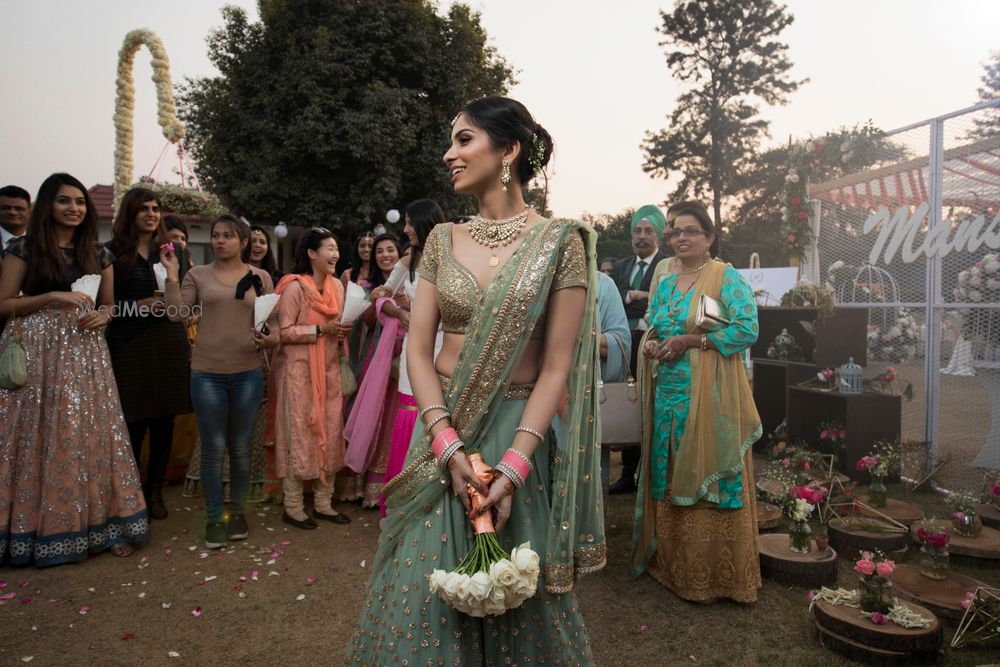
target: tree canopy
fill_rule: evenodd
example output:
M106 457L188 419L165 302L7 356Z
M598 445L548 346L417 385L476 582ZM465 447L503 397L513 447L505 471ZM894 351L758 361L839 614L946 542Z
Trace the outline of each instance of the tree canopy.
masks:
M678 0L672 13L661 12L662 24L659 29L664 38L660 45L667 48L667 63L676 78L691 85L678 99L665 130L647 133L643 148L646 155L645 171L664 178L679 170L681 179L672 195L673 199L711 197L716 221L722 223L722 200L735 192L737 178L748 166L762 137L766 136L769 123L759 117L758 100L770 105L785 104L788 96L803 82L788 77L792 64L786 54L788 47L777 38L793 19L784 6L768 0L745 2L738 0Z
M457 2L441 17L428 0L259 0L260 22L251 22L243 10L229 5L222 10L225 25L208 36L208 53L220 76L187 81L180 89L180 110L187 127L191 150L207 183L229 206L248 217L304 225L321 225L353 233L384 220L385 211L426 196L437 200L450 216L471 210L471 200L454 196L441 157L448 146L451 120L466 101L486 95L503 94L513 81L511 68L488 42L477 13Z
M1000 98L1000 50L991 53L991 60L983 65L983 72L980 79L982 84L977 90L978 102L983 102ZM1000 109L994 108L973 118L974 129L968 133L968 138L975 139L984 139L1000 134Z

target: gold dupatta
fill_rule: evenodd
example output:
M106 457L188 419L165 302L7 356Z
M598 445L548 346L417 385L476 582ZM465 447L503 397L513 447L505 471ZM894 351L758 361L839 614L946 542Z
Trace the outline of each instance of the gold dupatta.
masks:
M568 385L566 438L557 439L557 451L551 462L552 501L545 556L546 588L554 593L571 590L574 575L596 570L604 565L603 513L600 502L597 394L593 390L599 370L596 323L596 234L591 227L575 221L553 220L537 225L489 284L471 320L454 370L444 393L444 401L469 452L477 451L501 404L512 373L546 304L563 242L571 232L583 235L587 258L588 282L585 311ZM436 464L424 426L417 422L405 468L384 487L387 508L375 560L376 572L390 559L402 535L415 523L423 523L425 514L451 488L448 475ZM432 233L450 234L450 225L442 225Z
M669 451L670 503L690 507L700 503L720 504L719 479L741 476L745 452L761 435L761 424L740 354L724 356L715 350L703 351L693 347L688 351L691 371L690 388L691 403L680 446ZM658 362L640 354L638 374L642 409L642 455L633 544L632 563L634 573L640 573L655 549L655 508L649 481L653 429L656 423L654 397ZM688 311L686 326L688 332L703 333L696 325L697 307L702 293L719 300L727 264L714 259L707 264L701 280L696 283ZM657 338L655 330L650 328L643 337L640 345ZM737 499L726 508L740 508L742 501Z

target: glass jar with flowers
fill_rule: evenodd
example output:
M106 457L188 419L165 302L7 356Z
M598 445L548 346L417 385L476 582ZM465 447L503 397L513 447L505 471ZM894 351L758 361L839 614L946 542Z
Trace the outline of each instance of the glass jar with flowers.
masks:
M894 604L894 589L891 578L896 566L894 562L890 560L880 551L862 551L854 567L854 571L860 575L858 592L861 611L871 613L878 612L886 615Z
M949 557L948 546L950 542L950 534L933 520L923 519L916 530L916 539L921 545L920 574L930 579L943 580L948 577L949 569Z
M808 553L811 549L812 530L809 524L809 519L816 506L822 502L825 494L823 489L804 486L794 486L789 489L785 509L790 520L789 533L791 551L798 553Z
M829 420L820 422L818 430L818 440L817 449L824 454L832 455L836 457L836 463L839 469L843 470L845 462L847 438L847 432L844 423L838 420Z
M899 457L900 447L899 442L876 441L873 450L866 456L857 461L856 466L857 471L867 471L872 478L869 486L868 505L877 508L886 507L887 489L885 485L886 477L899 469Z
M981 533L983 526L982 521L978 514L976 497L968 492L962 491L951 494L949 502L954 510L952 517L954 530L956 534L966 537L975 538Z

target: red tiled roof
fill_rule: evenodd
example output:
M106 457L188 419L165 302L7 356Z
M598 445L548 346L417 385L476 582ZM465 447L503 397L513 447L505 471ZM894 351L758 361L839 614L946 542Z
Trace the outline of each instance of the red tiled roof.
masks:
M114 217L115 212L113 204L114 196L113 186L99 184L91 187L88 192L94 204L98 217L98 221L112 221Z

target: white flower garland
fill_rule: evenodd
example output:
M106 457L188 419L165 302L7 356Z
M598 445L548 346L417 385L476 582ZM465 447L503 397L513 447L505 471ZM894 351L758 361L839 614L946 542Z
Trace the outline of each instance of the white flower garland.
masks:
M116 132L115 161L115 208L133 180L133 156L135 89L133 77L133 66L136 52L145 44L152 56L153 80L157 88L158 111L158 121L167 140L175 144L183 139L185 132L184 126L177 118L167 53L158 35L150 29L136 29L127 34L120 49L116 85L117 93L114 121Z

